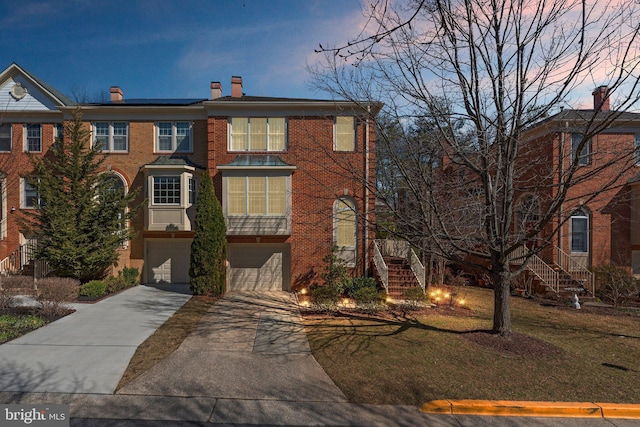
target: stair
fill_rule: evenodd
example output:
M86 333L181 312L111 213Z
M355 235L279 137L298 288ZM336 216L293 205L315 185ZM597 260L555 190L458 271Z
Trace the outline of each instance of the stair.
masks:
M385 256L384 260L388 268L388 295L393 299L404 299L404 294L405 290L420 287L419 283L406 259L397 257Z

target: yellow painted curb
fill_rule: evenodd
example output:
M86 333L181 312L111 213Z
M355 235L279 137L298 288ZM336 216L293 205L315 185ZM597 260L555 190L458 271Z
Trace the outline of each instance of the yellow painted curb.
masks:
M435 400L428 402L421 406L420 411L427 413L437 413L435 414L441 413L452 414L452 407L451 403L447 400Z
M477 400L450 400L446 401L433 401L425 404L419 409L423 412L430 413L444 413L443 411L435 412L430 409L439 409L444 406L441 402L448 402L451 406L451 414L495 415L504 416L528 416L551 417L596 417L600 418L603 416L601 407L593 403L563 402L507 401Z
M595 403L601 407L604 418L623 418L640 419L640 405L636 404L626 404L604 403Z

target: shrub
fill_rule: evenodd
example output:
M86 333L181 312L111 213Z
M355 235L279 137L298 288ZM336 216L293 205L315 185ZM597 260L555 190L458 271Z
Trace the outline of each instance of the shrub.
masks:
M103 296L107 293L107 287L104 281L94 280L86 283L81 286L80 291L80 295L91 298L99 298Z
M360 289L367 288L372 288L377 289L377 281L374 277L369 277L359 276L361 277L356 277L347 282L346 287L346 292L348 296L355 299L355 295Z
M331 310L335 309L340 298L341 294L336 287L328 286L320 286L316 284L311 286L310 293L310 300L317 308L325 310Z
M597 287L596 295L601 299L614 305L614 307L622 306L632 300L636 299L639 295L640 288L637 281L631 273L619 267L613 266L601 266L594 269Z
M106 288L106 293L115 293L127 287L127 284L123 276L120 274L117 276L110 276L103 280Z
M75 301L78 296L80 282L74 278L53 277L39 279L37 282L38 293L39 293L38 299L52 300L61 302L68 301Z
M64 303L77 299L79 281L71 278L65 278L53 277L40 279L37 283L38 293L37 299L40 305L38 311L40 315L47 317L59 317L65 315L69 311L69 307Z
M348 268L346 262L337 255L338 248L334 245L332 248L330 253L326 255L323 259L325 266L324 272L321 275L326 286L330 287L335 289L339 296L342 295L349 284L352 280L348 272Z
M383 302L385 299L385 294L381 292L374 286L366 286L360 288L353 293L353 299L358 303L364 303Z
M13 296L9 294L8 294L6 290L0 290L0 311L4 311L10 308L13 302Z
M133 286L137 285L139 281L139 272L138 268L133 268L125 267L120 271L118 273L118 277L121 277L126 287Z
M28 293L34 291L34 282L32 277L19 275L12 275L10 276L2 277L1 279L0 287L5 290L10 291L20 291L20 293Z

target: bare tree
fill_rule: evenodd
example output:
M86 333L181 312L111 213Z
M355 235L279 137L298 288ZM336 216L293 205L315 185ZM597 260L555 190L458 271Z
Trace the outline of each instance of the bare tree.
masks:
M594 153L590 145L593 138L617 123L639 99L639 16L637 2L591 2L576 0L526 1L484 0L418 0L403 2L376 0L366 12L368 24L359 37L335 48L319 47L327 60L312 71L316 87L351 100L372 98L386 103L386 111L406 128L418 119L429 119L429 142L436 145L442 161L438 168L425 168L424 158L415 155L427 142L419 137L393 157L394 171L415 204L410 210L395 209L397 216L405 224L404 237L412 241L430 241L428 250L439 257L468 265L490 277L495 290L493 331L507 337L511 334L509 297L511 278L521 270L513 270L509 262L521 248L526 248L525 260L541 251L551 241L547 236L534 245L527 245L544 231L545 236L556 233L566 218L557 216L565 202L578 199L586 202L620 185L620 179L633 163L633 150L622 144L610 144ZM583 137L556 163L541 154L545 141L537 139L530 130L545 121L566 123L565 132L579 132ZM593 111L561 110L572 105L572 97L580 86L608 86L602 101L615 103L609 112L599 104ZM398 139L380 132L377 143L393 154ZM599 188L578 192L581 183L599 177ZM587 170L581 167L586 153L601 160ZM529 194L532 202L518 203L522 194Z

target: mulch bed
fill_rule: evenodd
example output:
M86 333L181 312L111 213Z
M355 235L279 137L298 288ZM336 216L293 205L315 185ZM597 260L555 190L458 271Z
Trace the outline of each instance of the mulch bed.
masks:
M515 332L508 338L503 337L490 331L470 331L462 334L466 339L484 347L487 347L499 352L509 353L520 356L554 356L562 353L561 349L549 343L524 334Z

